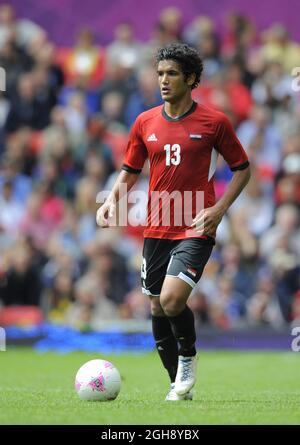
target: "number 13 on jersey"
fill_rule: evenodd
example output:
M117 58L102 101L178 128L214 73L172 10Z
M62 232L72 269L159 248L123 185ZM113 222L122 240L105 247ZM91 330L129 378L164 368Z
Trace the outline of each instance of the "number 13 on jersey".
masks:
M180 154L181 148L179 144L175 144L171 145L172 144L166 144L164 147L165 153L166 151L166 166L175 165L179 165L179 164L181 160L181 156Z

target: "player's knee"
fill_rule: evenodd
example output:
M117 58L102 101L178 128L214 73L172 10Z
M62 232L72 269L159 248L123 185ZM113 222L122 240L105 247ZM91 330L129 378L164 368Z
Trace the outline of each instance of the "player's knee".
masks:
M169 292L165 292L167 293L162 293L160 297L160 303L163 310L166 315L171 317L174 316L178 315L184 309L185 305L185 303L180 296L175 294L176 293Z
M154 316L163 316L165 315L160 303L160 301L158 297L155 297L151 299L151 314Z

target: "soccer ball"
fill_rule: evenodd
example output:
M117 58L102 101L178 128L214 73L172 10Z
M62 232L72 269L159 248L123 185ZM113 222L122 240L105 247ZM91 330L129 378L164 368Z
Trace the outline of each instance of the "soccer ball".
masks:
M80 367L75 378L75 389L79 397L84 400L93 401L103 401L114 400L119 394L121 387L121 378L119 372L115 366L107 360L95 359L87 362Z

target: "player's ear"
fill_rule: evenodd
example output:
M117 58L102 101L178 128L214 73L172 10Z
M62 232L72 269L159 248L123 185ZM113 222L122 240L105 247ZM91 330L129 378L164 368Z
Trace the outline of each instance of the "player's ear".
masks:
M188 86L192 87L192 86L194 83L196 79L196 75L197 74L194 73L190 74L187 78L187 82Z

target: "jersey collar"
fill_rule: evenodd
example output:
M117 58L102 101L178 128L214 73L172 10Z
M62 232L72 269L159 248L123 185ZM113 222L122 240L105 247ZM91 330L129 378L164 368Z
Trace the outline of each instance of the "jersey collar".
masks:
M180 121L195 111L197 107L197 102L193 101L193 103L190 109L180 116L176 118L173 118L168 115L165 111L164 105L162 109L162 114L165 119L171 122L176 122Z

